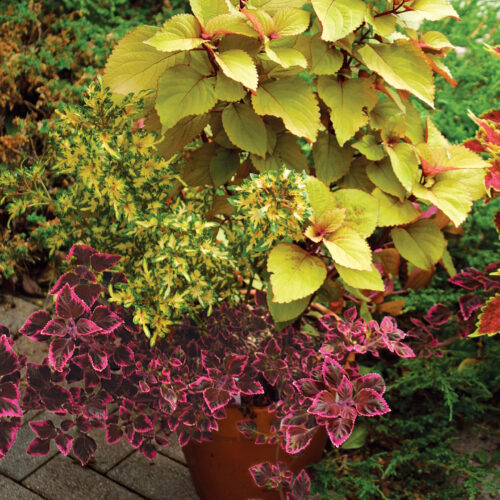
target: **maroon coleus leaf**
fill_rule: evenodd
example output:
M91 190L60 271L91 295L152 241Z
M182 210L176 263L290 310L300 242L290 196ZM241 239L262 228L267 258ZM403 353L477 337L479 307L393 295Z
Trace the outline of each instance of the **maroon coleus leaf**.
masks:
M458 301L461 313L464 320L469 320L473 313L484 305L484 300L480 297L476 295L465 295L460 297L459 297Z
M337 403L335 394L326 390L322 390L315 397L308 411L311 414L320 416L326 418L334 418L340 415L340 408Z
M385 391L385 383L383 379L380 375L375 373L371 373L363 376L356 380L355 385L356 391L360 391L362 389L368 388L373 390L377 392L378 394L383 395Z
M97 324L90 320L85 318L80 318L76 324L76 333L83 336L88 335L92 335L97 333L101 331L101 328Z
M61 410L65 413L64 408L72 403L72 399L71 392L61 386L57 385L53 385L47 389L42 391L41 396L42 401L46 409L50 411L55 412Z
M136 432L133 427L132 424L125 429L125 436L127 440L131 445L133 448L137 449L140 447L144 440L142 433Z
M322 374L324 382L327 386L333 388L337 388L341 382L343 377L348 375L347 374L343 367L336 361L330 358L324 360L322 368Z
M17 371L20 367L18 358L16 354L12 348L12 342L10 338L3 334L0 338L0 377L6 376L11 374Z
M249 468L250 473L254 481L257 486L263 488L275 489L279 487L281 478L279 473L279 469L277 470L276 466L274 466L268 462L255 465Z
M16 418L4 419L0 419L0 459L6 456L9 450L12 446L15 440L20 427L21 427L21 417L14 417Z
M86 266L82 265L79 265L74 269L74 273L77 274L80 279L81 280L86 281L90 283L96 283L96 277L94 273Z
M473 268L468 268L463 270L448 280L450 282L460 287L471 291L476 289L483 285L478 279L476 275L480 272Z
M125 366L130 366L134 364L134 351L127 346L122 344L114 351L113 356L113 360L116 365L124 367Z
M359 391L354 398L356 411L361 416L371 417L384 414L390 411L389 407L383 397L373 389L366 388Z
M103 272L111 268L118 263L121 257L111 254L98 253L94 253L94 254L90 256L90 264L93 270L99 272Z
M80 462L82 466L86 465L91 458L95 453L97 448L97 444L93 438L85 434L76 438L73 442L73 452L75 456Z
M469 139L463 143L463 145L472 151L476 152L477 153L482 153L486 152L484 146L476 139Z
M281 349L278 344L275 338L271 338L267 343L265 348L264 349L264 353L268 356L272 358L275 358L279 356L281 352Z
M310 429L303 426L291 425L286 427L286 432L285 436L286 442L286 452L290 454L296 454L300 452L306 448L310 443L316 431L316 428Z
M62 372L66 366L67 363L72 356L74 352L75 348L75 343L70 339L60 338L56 338L51 342L49 350L49 363L57 372Z
M134 420L134 427L135 431L141 433L145 433L150 432L154 430L154 428L153 424L151 420L147 415L141 414Z
M55 438L57 434L56 428L51 420L45 420L43 421L30 422L29 425L35 433L37 437L43 440L49 440Z
M256 380L248 371L248 370L240 376L236 381L236 385L238 389L242 394L252 396L250 395L264 394L264 389L261 383ZM250 370L253 372L254 370Z
M68 254L66 259L69 263L73 258L73 262L78 265L82 265L87 266L90 264L90 259L91 255L95 254L97 252L93 248L83 245L73 245Z
M64 456L68 455L71 449L73 441L73 438L69 435L61 432L55 437L55 441L56 445L59 450Z
M314 398L321 390L321 386L319 382L313 379L309 378L304 378L293 382L293 384L299 391L303 396L310 398Z
M232 356L227 362L227 372L230 376L235 377L239 377L242 373L246 365L248 360L248 356L244 355L237 356Z
M275 385L279 375L281 371L286 369L287 365L282 359L274 359L266 353L256 352L256 360L252 363L252 367L254 368L262 374L266 380L271 386ZM269 342L268 345L274 345L275 341L274 343Z
M108 366L108 360L107 353L103 351L98 350L94 348L91 348L88 353L88 357L90 362L92 366L96 371L101 372Z
M402 358L412 358L416 357L414 352L409 346L402 342L394 342L393 341L392 346L396 355Z
M53 295L57 293L67 284L72 288L79 284L80 279L77 275L72 272L67 272L60 276L55 284L49 292L49 294Z
M426 320L433 325L437 326L441 326L449 321L451 317L451 313L449 309L445 306L441 304L436 304L430 308L426 316Z
M22 412L20 406L20 395L19 386L11 382L5 382L0 384L0 417L22 417Z
M118 424L111 424L106 427L106 442L111 445L116 443L120 441L123 435L123 432Z
M117 315L109 310L109 308L105 306L97 306L92 313L92 321L96 324L103 330L107 332L112 332L122 324L123 320Z
M306 500L308 496L311 486L311 482L310 478L304 469L302 469L294 480L291 486L291 491L287 495L287 500Z
M227 405L232 398L231 394L227 390L211 387L203 390L203 397L207 405L212 412L218 409Z
M68 284L65 284L57 296L56 301L56 313L63 318L77 318L89 311L89 309L85 302L79 298Z
M156 447L150 442L145 442L140 446L139 450L147 459L152 460L156 457L157 453Z
M87 304L88 307L92 307L99 297L101 293L101 286L96 284L79 284L74 289L76 295Z
M27 454L31 456L44 456L48 454L50 450L50 446L51 440L49 439L43 439L36 437L30 444L27 449Z
M334 446L338 447L344 443L348 439L352 433L354 427L355 417L345 418L340 417L326 421L325 426L327 433L331 441Z
M258 430L257 423L253 420L242 420L236 423L236 425L238 429L246 438L253 439L258 434Z
M68 335L69 329L66 323L66 320L62 318L56 318L49 321L40 333L43 335L59 337L64 337Z
M493 297L488 301L480 314L476 332L474 332L474 336L500 334L500 294Z
M45 341L47 338L40 334L43 329L49 321L51 319L49 314L45 311L38 311L29 316L29 317L25 323L19 331L23 335L27 336L37 341Z
M489 194L491 190L500 191L500 161L493 161L489 169L485 178L485 186Z

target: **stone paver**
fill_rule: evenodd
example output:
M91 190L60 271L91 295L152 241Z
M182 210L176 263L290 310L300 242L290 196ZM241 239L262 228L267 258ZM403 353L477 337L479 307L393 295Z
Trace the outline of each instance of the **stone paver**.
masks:
M153 461L149 461L137 451L114 468L108 474L109 477L137 492L149 499L154 500L197 500L198 497L194 489L188 469L159 453Z
M45 465L24 480L22 484L46 498L50 500L138 500L143 498L89 468L84 468L69 458L61 455L57 455Z
M169 438L170 444L167 446L159 449L159 452L163 455L185 465L186 465L186 460L182 449L179 445L178 438L176 434L172 434Z
M28 362L37 364L41 364L44 358L48 356L49 348L49 342L37 342L25 336L20 335L14 342L14 348L15 352L19 354L23 354L27 356Z
M4 302L0 306L0 324L8 327L13 335L17 335L19 330L29 316L34 312L40 309L40 307L20 297L8 296L3 297Z
M0 498L3 500L44 500L40 496L34 493L17 483L6 477L0 474Z

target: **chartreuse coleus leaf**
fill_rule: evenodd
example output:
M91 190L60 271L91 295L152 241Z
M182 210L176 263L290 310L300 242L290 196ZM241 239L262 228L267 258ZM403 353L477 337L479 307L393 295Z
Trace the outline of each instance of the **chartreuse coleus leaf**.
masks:
M472 200L475 201L482 199L486 194L484 180L487 170L479 169L463 169L451 171L452 170L439 174L435 177L436 182L445 181L450 181L457 182L465 186Z
M355 30L363 23L367 6L362 0L312 0L312 5L322 27L322 39L333 42L342 38L351 33Z
M350 269L337 264L335 265L340 277L347 285L363 290L385 291L385 286L380 273L372 263L370 271L363 271Z
M218 148L216 155L210 160L210 175L214 186L219 186L227 182L234 176L240 165L239 156L238 151L222 148Z
M284 37L299 35L308 29L310 22L310 13L302 9L291 7L286 7L276 11L273 17L273 30L275 34Z
M488 335L491 336L500 333L500 294L490 298L484 307L478 319L476 331L468 337L476 337L484 335Z
M230 140L233 144L241 149L261 156L265 156L267 148L267 136L266 125L260 116L256 114L250 105L245 103L235 103L225 107L222 116L222 122L225 130Z
M215 93L218 100L223 101L233 102L237 102L243 99L247 92L241 84L232 79L228 77L221 71L217 75L215 87Z
M392 146L388 145L383 149L388 153L394 173L403 186L408 192L412 191L414 185L418 178L419 170L419 165L417 157L412 146L404 142L402 142Z
M193 13L202 25L205 25L210 19L214 18L219 15L229 13L229 8L226 0L190 0L189 2Z
M301 315L308 305L311 297L310 295L300 299L287 303L280 303L274 302L273 297L272 287L268 284L266 298L268 307L272 317L275 322L282 323L290 321Z
M345 219L346 209L334 209L323 213L320 217L312 216L311 219L312 224L308 227L304 233L305 236L316 243L320 243L322 241L330 234L334 232L341 227Z
M252 104L257 114L262 115L271 115L282 119L287 129L294 134L303 137L315 142L320 125L320 116L318 104L313 91L306 81L299 78L281 78L283 79L266 81L260 84L255 95L252 96Z
M424 142L428 144L432 148L446 148L450 145L448 141L433 123L430 117L426 117L425 135L425 139L419 142Z
M435 89L434 84L433 73L422 51L410 41L404 40L398 40L392 44L367 44L357 50L357 54L368 68L378 74L389 84L397 89L406 90L433 107Z
M437 21L447 17L452 17L459 19L458 14L448 0L417 0L411 4L412 11L416 11L422 15L422 17L430 21Z
M376 163L372 163L368 165L366 171L369 178L375 185L383 191L397 197L402 202L406 197L407 193L395 174L389 159L385 158L383 161Z
M385 155L380 142L374 135L370 134L366 134L358 141L352 144L352 147L358 150L362 154L369 160L374 161L378 161L383 159Z
M343 62L343 57L341 52L337 48L329 46L332 45L321 40L319 33L310 39L311 67L311 71L318 76L323 75L335 75L341 67Z
M307 176L305 181L308 198L313 214L316 219L320 219L323 215L336 207L336 201L333 196L333 195L328 186L315 177Z
M183 180L190 186L212 185L212 179L210 175L210 163L215 156L218 148L214 142L206 143L196 150L190 153L186 158L182 175Z
M420 214L419 210L409 200L399 199L383 192L378 188L374 189L371 194L379 201L379 216L377 224L380 227L389 227L407 224L418 218Z
M255 64L252 58L245 51L238 49L230 50L218 54L214 53L215 60L226 76L242 84L246 87L252 90L256 90L258 83L258 76Z
M182 63L184 59L184 54L174 53L164 54L143 42L158 33L159 28L150 26L143 26L137 28L120 40L109 58L104 71L103 85L110 88L112 92L124 95L131 93L137 93L143 90L156 88L159 78L167 68Z
M231 13L229 14L221 14L210 20L204 25L204 29L205 33L213 36L221 34L229 34L240 35L253 38L257 38L258 34L248 22L247 18L243 14L237 13Z
M158 91L156 103L156 110L160 118L163 132L168 130L183 118L190 115L200 115L206 113L216 104L217 100L214 88L215 82L215 78L200 73L191 67L181 65L166 70L159 80L158 85Z
M307 3L307 0L248 0L248 6L257 8L261 8L271 15L274 15L278 10L290 7L300 8Z
M402 138L406 136L406 114L391 100L385 96L379 100L376 105L370 113L370 126L375 130L380 130L381 139L388 142L392 142L398 138Z
M160 30L153 36L145 41L145 44L149 45L162 52L184 51L193 49L202 45L205 41L201 37L201 26L195 17L189 14L179 14L166 21Z
M397 17L393 14L389 14L381 16L374 16L372 10L373 9L368 8L365 13L365 18L368 23L374 28L375 33L385 38L389 37L396 31Z
M310 295L317 291L321 286L326 278L327 270L325 263L318 257L311 255L306 251L297 245L286 243L281 243L274 247L269 254L267 264L267 269L271 274L270 281L272 286L273 296L273 300L278 303L289 303L301 299Z
M296 137L291 134L286 133L278 137L273 151L264 158L254 155L250 155L252 162L257 170L261 172L272 170L278 170L283 166L298 172L309 171L309 166L307 160L298 143ZM266 130L269 131L269 126ZM268 138L273 136L268 135Z
M359 78L342 81L332 78L322 76L318 80L318 92L320 97L331 110L330 116L336 135L339 145L343 146L346 141L353 137L360 128L368 123L368 118L367 111L371 111L377 103L377 94L373 82L369 79Z
M409 102L405 102L406 114L405 113L406 129L406 137L410 140L412 144L416 145L424 141L424 129L420 115L416 108Z
M328 236L322 241L330 253L335 263L346 267L352 269L367 271L371 270L372 261L371 250L367 243L359 233L350 227L343 227Z
M354 152L350 146L340 147L334 135L326 131L320 133L317 140L313 145L312 150L315 168L317 178L321 180L327 186L344 176L348 171L351 164Z
M285 69L290 67L297 66L304 68L308 67L307 66L307 61L304 55L298 50L294 48L284 47L276 47L272 48L270 41L265 41L265 52L268 57L273 61L280 65Z
M395 245L401 256L419 268L430 270L442 257L447 244L442 232L433 221L427 219L419 220L404 228L395 228L391 230L391 236Z

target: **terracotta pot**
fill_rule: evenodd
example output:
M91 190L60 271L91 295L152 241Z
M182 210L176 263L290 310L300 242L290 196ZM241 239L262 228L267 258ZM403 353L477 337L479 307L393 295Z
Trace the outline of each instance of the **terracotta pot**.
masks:
M276 445L256 445L253 440L247 438L240 433L236 426L236 422L250 418L244 416L239 407L228 407L227 412L227 418L219 422L219 430L213 434L213 441L201 443L191 442L183 448L196 490L201 500L246 500L250 499L279 500L279 493L258 488L255 484L248 470L250 466L267 461L276 464ZM289 455L280 449L279 460L284 461L289 469L297 473L303 468L319 460L326 443L327 436L322 427L315 435L310 445L302 452L296 455ZM269 413L266 408L255 408L252 413L259 431L267 433L273 418L273 414Z

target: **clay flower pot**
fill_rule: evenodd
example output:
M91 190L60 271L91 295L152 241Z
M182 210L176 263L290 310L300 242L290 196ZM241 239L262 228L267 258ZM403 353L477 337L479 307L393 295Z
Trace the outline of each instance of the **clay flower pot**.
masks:
M213 440L209 442L199 443L192 441L183 448L196 490L201 500L242 500L255 499L272 500L280 498L277 490L271 491L258 488L255 484L248 470L251 466L264 462L276 463L276 445L256 445L253 440L242 435L236 426L237 422L251 417L245 417L239 407L227 407L227 419L219 421L219 430L213 434ZM310 445L302 452L296 455L289 455L280 448L279 459L287 464L287 468L297 473L304 467L320 460L327 438L326 433L322 427L315 435ZM273 418L273 414L269 413L266 408L254 408L252 416L256 422L259 431L267 433Z

